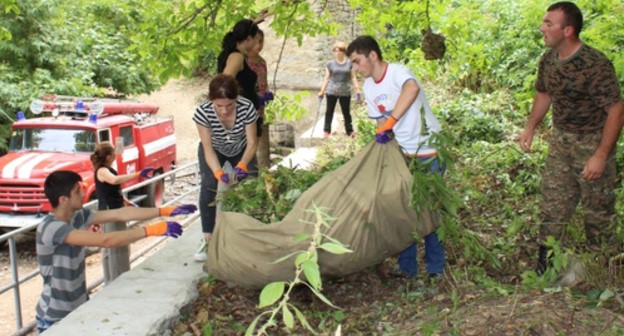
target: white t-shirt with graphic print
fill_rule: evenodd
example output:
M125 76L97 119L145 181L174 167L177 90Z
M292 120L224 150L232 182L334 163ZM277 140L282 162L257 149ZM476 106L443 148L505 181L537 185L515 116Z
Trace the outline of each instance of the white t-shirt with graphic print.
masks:
M409 69L399 64L388 64L384 75L379 82L375 82L372 77L366 79L363 86L363 91L369 111L368 117L376 120L385 116L389 117L395 106L404 84L410 80L415 81L420 89L417 97L408 110L398 121L393 128L396 140L406 153L412 155L416 154L421 155L433 154L437 151L426 144L430 133L438 133L441 129L439 122L433 114L422 86ZM423 119L421 115L423 110L425 114ZM424 119L425 125L420 122Z

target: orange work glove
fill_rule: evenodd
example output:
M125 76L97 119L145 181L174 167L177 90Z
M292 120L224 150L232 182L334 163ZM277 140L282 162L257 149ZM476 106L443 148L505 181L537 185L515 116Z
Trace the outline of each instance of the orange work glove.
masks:
M238 181L245 179L249 177L248 168L246 164L242 161L238 163L234 169L235 174Z
M170 206L166 207L163 207L159 208L159 216L162 217L166 217L171 216L171 213L177 208L174 206Z
M226 173L221 169L214 171L214 173L213 173L216 179L219 181L219 180L227 184L229 183L229 178L228 174L224 174Z
M169 236L175 238L179 237L182 233L182 227L179 223L175 222L166 222L162 221L164 222L159 222L155 224L148 225L143 227L145 231L146 236L164 236L162 235Z
M163 207L159 208L159 216L164 217L182 215L189 214L194 212L197 210L197 206L193 204L184 204L177 206L173 206Z
M147 225L143 227L147 236L160 236L166 233L167 231L167 223L163 221L155 224Z
M380 134L385 132L392 131L393 126L397 123L397 119L394 116L390 115L387 119L385 123L377 128L376 133L376 134Z

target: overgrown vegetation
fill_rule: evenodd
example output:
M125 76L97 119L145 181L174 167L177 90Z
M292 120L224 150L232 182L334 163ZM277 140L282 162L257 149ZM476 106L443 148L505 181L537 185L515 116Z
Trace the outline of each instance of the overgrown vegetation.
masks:
M339 323L348 334L397 334L397 328L410 334L462 334L462 321L475 314L469 310L475 302L513 308L498 327L485 318L482 328L501 335L505 330L534 330L539 321L524 321L527 325L513 326L510 319L524 308L517 302L547 295L544 291L556 277L555 271L537 278L532 270L537 253L534 242L538 223L538 205L549 120L541 126L531 154L521 152L515 141L529 113L538 60L544 49L538 28L545 10L552 1L470 0L463 1L443 0L403 1L349 0L363 32L378 36L386 60L406 63L423 82L435 112L443 124L450 154L455 158L455 166L447 171L445 183L461 201L454 224L443 228L449 266L445 281L436 287L441 296L415 291L411 283L395 282L370 288L375 281L370 272L351 276L325 294L345 311L327 311L312 301L307 311L317 315L309 323L321 330L334 330ZM304 35L333 34L339 28L328 12L310 2L233 0L229 1L107 0L6 0L0 4L0 151L6 149L7 127L17 110L25 110L30 99L44 92L73 95L130 94L149 92L172 77L210 71L223 34L241 17L258 17L265 7L273 19L271 26L279 36L301 40ZM238 204L237 211L246 212L266 223L278 220L290 211L291 202L314 182L352 156L359 147L371 141L374 127L361 108L355 122L359 138L346 144L330 141L320 151L319 168L306 172L284 168L262 174L258 181L241 183L237 195L224 195L224 203ZM583 326L552 322L564 333L573 325L588 334L619 335L624 332L619 314L624 310L621 294L622 276L610 276L605 268L591 270L589 283L571 290L550 288L558 302L546 304L547 308L584 316ZM605 53L613 62L623 86L624 80L624 2L605 0L578 0L587 20L581 39ZM233 302L245 307L249 300L210 280L199 287L212 300L220 302L219 334L242 333L246 327L239 321L252 321L255 313L232 309ZM419 31L429 28L446 37L447 55L439 61L426 61L420 47L422 36ZM574 219L568 229L570 248L554 244L556 265L563 267L567 263L562 253L584 243L579 217ZM617 219L611 229L620 242L624 242L624 188L620 178L617 190ZM607 307L617 315L599 325L592 324L592 309L579 314L576 307ZM620 173L624 167L624 141L617 143L617 163ZM383 320L389 316L399 316L393 320ZM257 293L245 292L251 298Z

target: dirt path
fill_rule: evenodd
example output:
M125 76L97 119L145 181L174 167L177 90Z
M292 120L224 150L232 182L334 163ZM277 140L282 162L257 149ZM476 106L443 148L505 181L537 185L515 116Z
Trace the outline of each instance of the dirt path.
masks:
M177 156L178 164L183 164L196 159L196 155L197 145L199 141L196 129L195 123L192 119L196 106L203 100L202 96L206 94L209 81L204 78L199 78L195 79L190 79L174 80L170 81L159 90L147 95L138 96L137 99L146 102L158 105L160 109L158 114L162 116L173 116L174 120L177 146Z

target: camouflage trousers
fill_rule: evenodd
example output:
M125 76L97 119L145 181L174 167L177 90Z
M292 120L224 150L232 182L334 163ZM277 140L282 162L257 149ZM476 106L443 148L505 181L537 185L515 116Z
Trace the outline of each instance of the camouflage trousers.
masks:
M614 232L609 232L611 222L615 213L615 196L614 191L616 179L616 169L615 156L613 152L608 157L603 175L598 179L590 181L584 180L581 175L587 160L594 154L602 136L601 132L588 134L577 134L567 133L554 129L550 141L548 154L542 179L541 224L537 243L543 245L548 235L560 240L564 237L566 226L575 213L579 200L584 210L584 221L586 238L590 247L597 247L603 243L607 243L610 236L614 236Z

